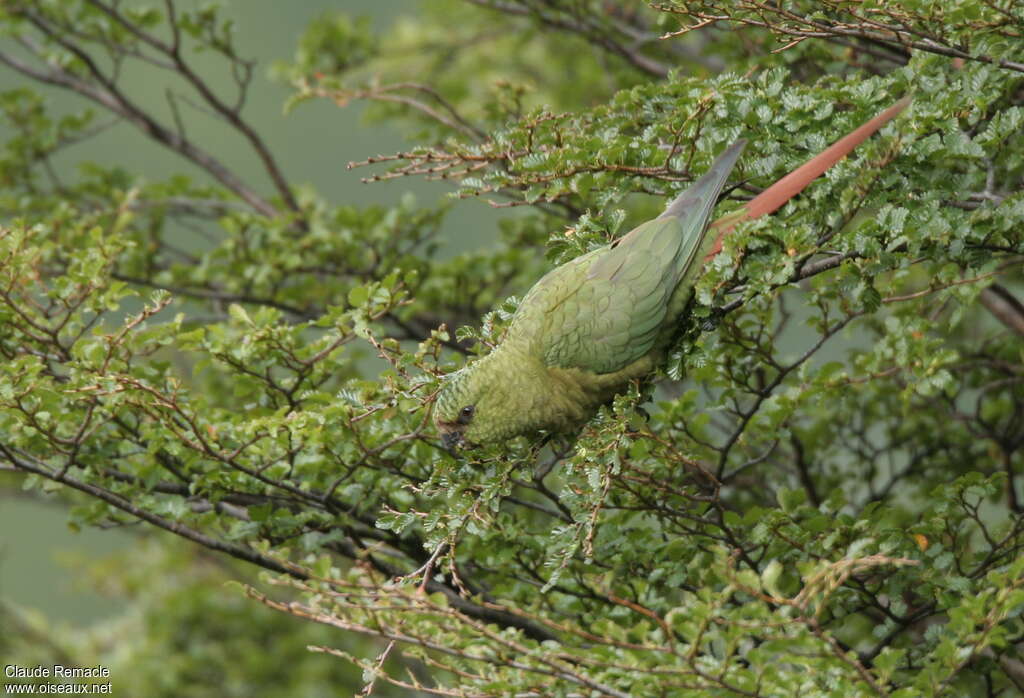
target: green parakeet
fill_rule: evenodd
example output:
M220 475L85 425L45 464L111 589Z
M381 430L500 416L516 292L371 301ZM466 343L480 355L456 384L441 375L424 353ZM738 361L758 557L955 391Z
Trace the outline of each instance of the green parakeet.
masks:
M707 237L709 215L746 142L740 139L721 154L705 174L668 205L662 216L641 225L612 243L555 268L534 285L521 302L500 344L489 354L448 377L437 396L433 418L446 446L492 443L541 430L565 431L581 423L635 379L649 375L658 366L682 327L681 318L692 295L695 280L705 258L720 249L721 237L739 221L775 210L907 105L904 99L775 184L738 211L712 224L719 238Z
M728 176L747 142L740 140L722 153L706 174L669 205L660 217L643 224L613 243L557 267L542 278L524 297L501 343L493 352L449 377L436 402L434 417L446 444L491 442L542 429L561 431L584 420L632 380L649 374L657 365L677 330L680 316L692 291L693 278L701 263L707 220Z

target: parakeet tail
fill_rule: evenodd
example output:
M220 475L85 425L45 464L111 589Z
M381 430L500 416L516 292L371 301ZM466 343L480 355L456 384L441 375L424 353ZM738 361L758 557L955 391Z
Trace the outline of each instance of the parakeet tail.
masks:
M814 180L906 108L912 102L909 96L900 100L873 118L842 138L795 170L773 184L739 210L732 212L713 222L708 228L717 235L707 254L708 259L720 251L723 237L740 222L772 213L800 192Z

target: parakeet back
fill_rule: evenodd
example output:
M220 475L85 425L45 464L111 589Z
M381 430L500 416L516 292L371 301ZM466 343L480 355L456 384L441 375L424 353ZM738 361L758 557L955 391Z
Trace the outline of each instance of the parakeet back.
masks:
M703 259L706 222L727 177L746 143L740 140L724 152L704 176L673 202L659 218L646 222L607 247L595 250L555 269L540 280L524 298L508 332L508 340L529 339L530 352L542 357L545 365L562 368L577 368L603 375L619 371L654 349L664 334L666 320L674 324L682 308L671 302L679 293L681 284L690 284Z

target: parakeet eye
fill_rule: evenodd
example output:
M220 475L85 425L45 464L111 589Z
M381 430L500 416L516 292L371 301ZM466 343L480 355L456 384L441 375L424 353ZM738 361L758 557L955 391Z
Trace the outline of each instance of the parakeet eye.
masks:
M463 407L460 411L459 416L457 421L461 424L468 424L472 418L476 409L473 405Z

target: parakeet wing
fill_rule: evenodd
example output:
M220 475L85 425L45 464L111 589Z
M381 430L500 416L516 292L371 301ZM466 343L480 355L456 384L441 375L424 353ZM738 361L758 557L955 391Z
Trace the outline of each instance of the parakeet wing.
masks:
M745 141L738 141L719 156L706 174L669 205L662 216L639 226L608 247L592 252L554 270L538 282L523 301L514 321L536 323L533 349L548 366L585 369L597 373L610 373L621 369L642 357L652 349L665 321L670 297L687 273L701 264L704 235L708 217L728 176L745 145Z

